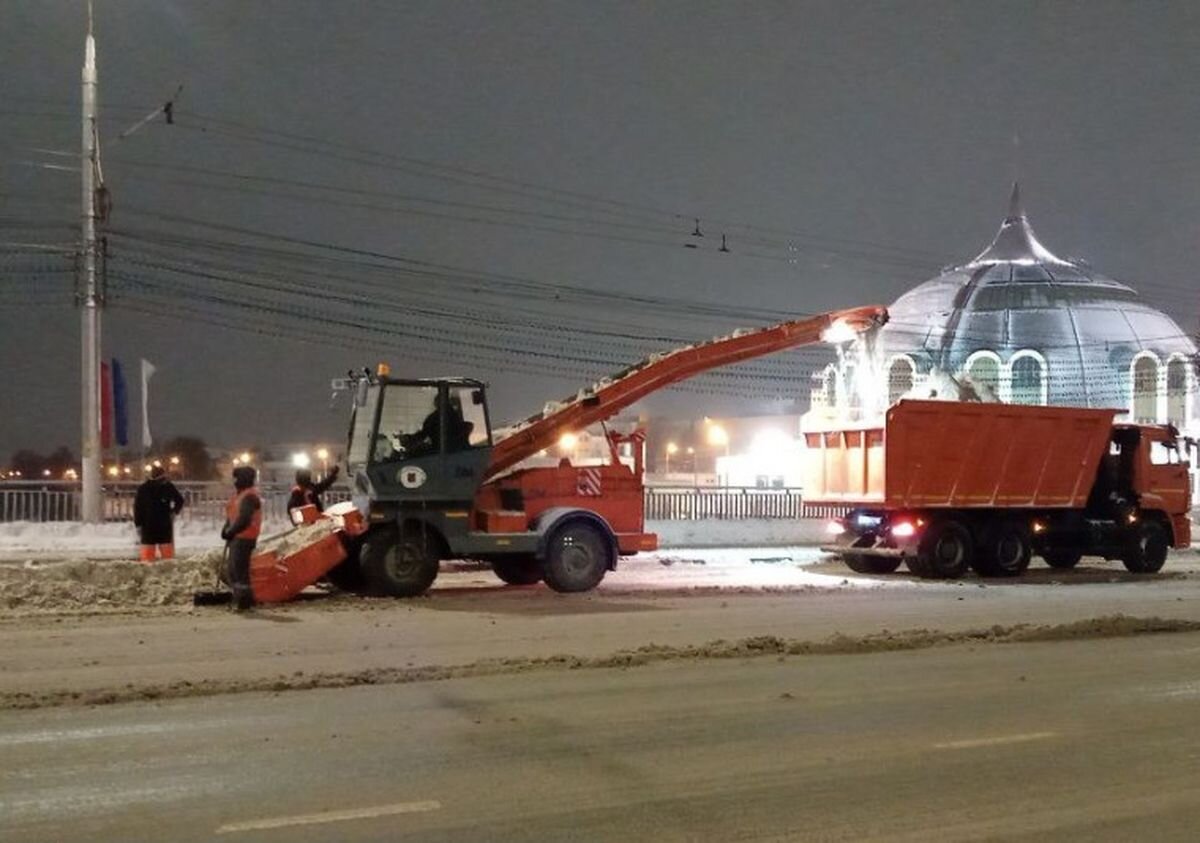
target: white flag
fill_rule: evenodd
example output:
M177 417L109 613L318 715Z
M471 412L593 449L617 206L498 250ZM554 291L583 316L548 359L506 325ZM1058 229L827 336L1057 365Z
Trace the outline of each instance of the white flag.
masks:
M141 359L142 412L142 440L143 450L148 452L152 443L148 412L148 384L151 377L157 370L149 361Z

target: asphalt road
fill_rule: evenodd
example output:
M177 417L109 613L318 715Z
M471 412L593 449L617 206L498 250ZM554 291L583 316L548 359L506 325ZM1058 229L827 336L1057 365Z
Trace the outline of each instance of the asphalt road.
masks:
M979 839L1194 840L1200 823L1200 633L1032 644L984 644L878 654L671 662L633 669L553 670L423 683L271 694L246 694L89 708L60 707L0 713L0 839L7 841L83 840L362 841L403 840L975 840Z

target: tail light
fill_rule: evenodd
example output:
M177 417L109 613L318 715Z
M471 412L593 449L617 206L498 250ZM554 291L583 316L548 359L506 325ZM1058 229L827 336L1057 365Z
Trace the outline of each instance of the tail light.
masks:
M904 520L894 523L891 527L891 533L893 537L900 538L909 538L916 534L917 526L913 521Z

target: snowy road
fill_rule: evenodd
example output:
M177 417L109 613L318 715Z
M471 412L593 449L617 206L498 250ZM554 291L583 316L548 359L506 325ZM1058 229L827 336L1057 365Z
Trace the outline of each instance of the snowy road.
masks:
M943 647L913 652L665 663L632 670L548 671L395 686L330 689L300 694L257 694L82 709L0 712L0 837L12 843L47 840L199 841L756 840L976 840L980 839L1193 840L1200 816L1196 777L1200 738L1193 724L1199 678L1195 659L1200 633L1092 641Z

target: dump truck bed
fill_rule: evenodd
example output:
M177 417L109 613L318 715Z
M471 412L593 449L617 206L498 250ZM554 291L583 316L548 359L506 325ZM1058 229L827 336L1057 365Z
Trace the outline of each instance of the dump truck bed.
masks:
M887 509L1014 507L1051 508L1083 508L1093 487L1100 461L1107 450L1117 410L934 401L902 400L888 410L884 426L850 426L806 431L805 503L879 506Z

